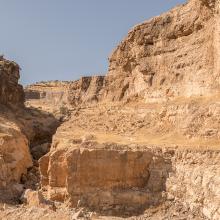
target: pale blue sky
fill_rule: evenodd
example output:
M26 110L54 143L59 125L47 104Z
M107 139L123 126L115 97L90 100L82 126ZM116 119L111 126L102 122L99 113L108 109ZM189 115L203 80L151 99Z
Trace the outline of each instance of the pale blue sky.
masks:
M74 80L79 78L84 75L103 74L107 72L108 60L108 56L117 44L124 38L131 27L143 21L168 10L177 4L184 3L184 0L0 0L0 19L1 23L0 38L0 53L4 54L6 58L14 60L22 67L20 83L27 84L44 80Z

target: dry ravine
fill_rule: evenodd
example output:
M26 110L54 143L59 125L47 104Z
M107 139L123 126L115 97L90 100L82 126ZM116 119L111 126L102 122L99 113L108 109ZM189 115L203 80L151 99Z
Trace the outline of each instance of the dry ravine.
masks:
M105 76L84 77L79 80L67 82L54 81L37 83L23 88L18 84L20 67L15 63L0 56L0 220L61 219L67 220L80 219L145 219L178 220L182 219L206 220L220 220L220 82L219 59L220 17L219 12L220 2L216 0L190 0L185 4L179 6L164 14L136 26L129 32L127 37L121 42L109 58L109 70Z

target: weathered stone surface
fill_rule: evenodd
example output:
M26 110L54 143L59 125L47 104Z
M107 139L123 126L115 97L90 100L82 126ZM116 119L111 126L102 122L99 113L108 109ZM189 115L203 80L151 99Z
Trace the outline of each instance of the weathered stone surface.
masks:
M19 76L19 66L15 62L9 61L0 56L0 192L6 188L10 185L14 183L18 183L22 175L26 173L28 167L32 166L32 159L29 151L28 142L27 138L21 130L18 123L14 117L15 115L15 108L17 112L17 110L24 107L24 97L23 88L18 84ZM14 110L9 110L8 107L9 107Z
M61 126L54 137L52 147L49 153L40 160L41 181L42 187L48 191L48 197L53 200L64 201L75 207L85 206L91 209L110 214L128 215L140 212L149 206L161 205L171 201L174 211L180 205L182 211L189 214L189 219L219 219L219 195L217 187L219 183L218 167L219 119L219 50L219 1L192 0L185 4L175 8L169 12L134 27L111 55L108 75L104 77L85 77L78 81L71 83L68 88L68 103L72 106L70 119ZM174 213L168 219L175 219L174 215L180 217L180 210L179 215ZM213 149L205 152L206 148Z
M123 217L141 213L144 220L145 219L176 219L219 219L220 194L218 189L219 183L219 141L220 135L219 80L220 76L219 55L219 36L220 31L219 8L220 4L218 0L190 0L187 4L174 8L169 12L134 27L111 55L108 74L104 76L86 77L74 82L58 82L40 83L27 87L26 92L27 104L55 114L68 115L55 134L50 152L43 156L39 161L40 167L42 191L52 200L64 202L71 206L79 208L84 207L109 215L119 215ZM33 146L32 152L39 157L43 154L43 144L51 130L46 124L54 120L41 118L40 122L23 120L23 127ZM78 216L76 211L73 217ZM46 136L42 136L45 130Z
M130 31L128 35L118 46L109 58L109 70L107 76L89 77L84 77L78 81L70 83L68 87L67 98L68 102L75 106L87 102L87 103L101 101L115 101L135 99L140 99L147 103L158 102L164 102L168 100L173 100L179 97L188 97L213 95L219 93L219 87L220 77L219 72L220 68L219 63L219 35L220 31L219 6L219 1L195 0L191 0L187 4L177 7L166 13L136 26Z
M88 207L103 214L118 215L124 216L129 215L139 214L150 206L166 204L166 201L171 201L172 207L181 204L181 210L185 210L200 219L219 219L219 203L220 199L218 191L219 179L219 162L220 152L216 150L188 149L176 149L164 147L158 148L154 146L148 148L147 145L129 144L124 145L113 143L105 143L99 137L89 141L83 141L83 137L79 138L75 137L67 131L58 132L54 140L54 144L50 152L40 160L40 167L42 182L42 187L48 191L48 198L57 201L64 201L74 207Z
M19 192L14 186L19 186L19 184L25 177L29 168L33 165L29 147L33 147L51 141L51 137L59 123L57 121L52 115L39 110L25 108L24 103L24 94L22 86L18 85L19 75L19 67L16 63L7 60L0 56L0 201L14 201L15 203Z
M27 168L32 166L32 159L29 151L28 142L27 138L22 134L17 125L11 122L4 118L0 117L1 124L0 127L0 190L3 189L13 182L19 182L22 175L26 173L27 172Z
M170 177L166 183L166 188L169 197L172 197L184 204L191 210L201 213L208 219L216 220L220 218L220 195L219 191L220 177L219 175L220 171L220 151L212 152L214 151L194 152L186 151L184 152L177 152L175 157L173 159L173 166L175 169L175 171Z
M205 96L208 94L214 94L219 92L219 50L217 45L219 44L219 14L218 10L219 6L219 1L209 1L191 0L185 5L175 8L169 12L138 25L133 28L125 39L119 45L109 58L110 63L109 68L109 72L106 79L108 85L105 89L106 98L115 100L126 99L133 96L139 96L146 102L160 102L175 98L179 96L187 97L196 96Z
M34 99L38 100L39 99L43 99L48 102L49 102L54 105L60 104L60 102L65 102L67 89L69 85L72 82L62 81L52 81L48 82L41 82L27 86L25 89L25 99L28 100Z
M149 151L135 151L123 149L123 146L117 146L122 150L114 148L114 144L105 145L95 144L93 147L85 148L79 145L79 148L67 145L65 149L61 142L58 149L52 151L47 155L40 159L40 169L42 176L42 187L47 188L49 198L53 200L66 201L70 205L74 207L81 206L89 207L93 210L116 213L128 212L138 213L153 204L158 204L162 199L162 191L165 190L165 181L170 169L169 161L166 162L163 158Z
M24 94L22 86L18 84L18 81L20 77L19 72L19 67L15 62L9 61L1 57L0 60L0 104L15 106L24 104Z
M95 76L91 77L83 77L79 80L71 83L68 89L68 100L71 105L76 106L85 103L95 103L99 101L100 100L101 92L102 91L105 77L103 76Z

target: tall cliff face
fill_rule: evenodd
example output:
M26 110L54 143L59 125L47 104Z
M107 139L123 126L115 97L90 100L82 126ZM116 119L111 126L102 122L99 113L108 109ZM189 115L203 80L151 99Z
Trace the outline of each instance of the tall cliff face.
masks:
M107 86L104 93L106 97L115 100L125 99L132 96L137 95L142 98L147 102L162 101L180 96L188 97L193 96L202 96L219 92L220 87L219 56L219 25L220 21L218 11L219 5L219 1L196 0L190 0L187 4L175 8L169 12L136 26L130 31L127 37L123 40L110 57L109 73L106 78Z
M26 137L22 132L17 119L18 113L24 106L24 94L22 86L18 84L19 76L19 66L14 62L5 59L1 56L0 61L0 202L2 198L1 193L3 191L12 184L20 182L21 176L27 172L27 168L32 166L32 159L30 154L28 145L28 141Z
M69 87L68 98L69 102L73 105L84 103L103 101L115 101L126 100L138 97L145 102L161 102L174 99L178 97L187 97L212 95L218 93L220 89L220 66L219 62L220 52L220 43L219 39L220 35L219 1L215 0L192 0L185 4L179 6L164 14L136 26L129 32L127 36L118 46L109 58L109 67L108 74L104 77L86 77L76 82L71 83ZM88 89L93 86L92 90Z
M175 8L170 11L136 26L129 32L127 36L118 46L113 52L109 59L109 69L106 76L86 77L74 82L69 83L65 89L65 101L75 106L85 103L116 101L135 99L141 100L147 103L168 101L180 97L209 96L219 93L220 89L220 39L220 24L219 11L220 3L216 0L191 0L187 3ZM50 86L48 86L48 95L50 92Z
M19 72L19 67L15 62L9 61L1 57L0 62L0 104L9 105L15 106L24 104L24 94L22 86L18 84L18 81L20 77Z
M219 62L220 52L220 26L219 11L220 3L216 0L190 0L189 2L170 11L134 27L111 55L108 74L104 76L85 77L74 82L57 82L39 83L26 88L26 97L30 105L54 112L54 108L65 106L70 113L69 117L59 128L53 138L50 151L39 160L42 188L49 199L63 201L74 207L86 207L104 214L113 215L128 216L141 213L150 206L169 206L171 210L165 210L165 214L153 219L158 219L162 216L171 214L167 219L180 219L182 211L187 219L220 219L218 184L219 186L219 169L220 109L219 100L220 66ZM178 205L178 217L173 216Z

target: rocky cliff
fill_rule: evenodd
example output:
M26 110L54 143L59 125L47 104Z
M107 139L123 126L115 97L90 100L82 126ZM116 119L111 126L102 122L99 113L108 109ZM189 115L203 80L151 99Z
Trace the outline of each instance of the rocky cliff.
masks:
M31 108L26 108L24 105L24 92L22 86L18 84L19 76L19 66L14 62L5 59L1 56L0 61L0 203L3 201L10 201L20 193L24 186L19 184L25 180L28 171L33 165L33 159L31 153L33 148L41 144L46 143L51 141L51 137L59 123L57 121L54 117L47 113ZM33 175L31 179L34 179ZM45 153L49 150L48 148Z
M41 188L40 192L30 192L28 197L37 199L35 204L40 204L41 192L47 200L54 201L69 207L69 210L79 210L79 214L72 218L76 218L81 215L86 218L94 219L81 211L85 209L103 215L108 215L110 220L116 216L127 217L137 215L144 219L194 219L198 220L207 219L218 220L220 216L219 171L220 108L219 103L219 33L219 10L220 2L216 0L190 0L186 4L179 6L164 14L136 26L129 32L127 37L122 41L109 58L109 70L106 76L85 77L73 82L49 82L32 85L26 88L26 105L34 109L35 120L21 120L23 131L29 139L33 155L39 160L40 183ZM55 114L55 108L59 108L66 116L53 136L55 129L50 130L54 121L50 114L50 120L43 118L40 109ZM45 142L50 142L52 137L52 145L44 152ZM42 135L45 130L46 135Z
M115 101L126 100L138 97L145 102L162 102L180 97L188 97L214 95L219 93L219 31L219 1L190 0L187 4L177 7L166 13L136 26L129 32L127 36L117 47L109 58L109 70L106 77L85 77L79 81L72 84L69 91L69 101L73 104L77 104L83 100ZM94 88L92 90L88 89L90 87Z
M16 106L17 105L23 105L24 103L24 94L22 86L18 84L18 81L20 77L19 72L19 66L14 62L9 61L1 57L0 60L0 104Z
M9 61L1 57L0 60L0 122L1 120L0 127L0 200L2 199L1 195L8 186L14 183L19 183L22 175L26 173L28 168L32 166L32 159L29 150L28 141L26 137L22 132L19 126L14 117L16 111L20 108L24 108L24 94L22 86L18 85L19 75L19 66L15 62ZM11 193L13 194L12 190L11 188Z
M186 4L179 6L164 14L134 27L111 55L108 74L104 77L85 77L78 81L71 83L68 88L68 103L71 107L71 118L59 128L53 138L52 148L48 154L41 158L40 163L41 180L42 186L47 192L48 198L65 202L71 206L77 207L84 206L104 214L127 216L140 213L151 206L159 206L169 203L166 214L173 213L166 219L175 219L172 208L179 205L179 219L182 212L187 212L191 219L219 219L219 196L216 190L218 183L219 176L215 174L218 169L219 117L219 52L218 47L219 39L219 1L209 1L191 0ZM63 174L58 176L57 169Z
M219 5L219 1L209 1L191 0L186 4L134 27L109 58L110 63L107 78L110 83L107 94L112 99L126 99L134 95L139 96L146 102L159 102L180 97L204 96L219 93L219 52L218 47L219 39L219 14L218 9ZM116 95L113 88L120 88Z

